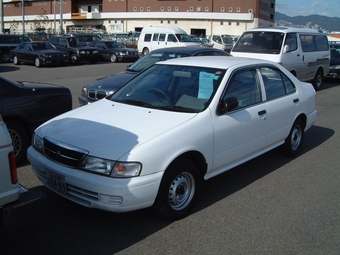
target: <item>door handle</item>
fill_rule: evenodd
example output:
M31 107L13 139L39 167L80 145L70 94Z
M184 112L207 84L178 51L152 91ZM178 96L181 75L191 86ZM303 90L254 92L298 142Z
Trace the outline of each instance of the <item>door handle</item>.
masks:
M263 111L259 111L258 114L260 116L266 114L266 110L261 110Z
M299 101L299 99L297 98L293 100L294 103L298 103Z

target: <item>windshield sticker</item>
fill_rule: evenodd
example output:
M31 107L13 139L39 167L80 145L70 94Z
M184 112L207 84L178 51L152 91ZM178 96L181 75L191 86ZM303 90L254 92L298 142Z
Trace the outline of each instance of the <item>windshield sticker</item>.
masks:
M199 77L199 87L198 98L205 99L209 99L213 92L213 78L215 74L204 72L200 72Z

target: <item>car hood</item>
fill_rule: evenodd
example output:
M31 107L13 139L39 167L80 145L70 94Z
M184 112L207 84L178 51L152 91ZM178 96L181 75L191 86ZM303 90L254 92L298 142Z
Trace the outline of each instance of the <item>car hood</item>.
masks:
M108 92L114 92L122 86L128 81L137 75L138 73L127 72L123 72L118 74L117 74L101 79L97 80L86 85L84 86L89 90L98 90Z
M197 114L191 113L185 113L166 111L134 106L119 103L104 99L90 105L78 108L74 110L61 115L47 122L38 128L36 131L39 136L55 140L69 146L82 149L88 151L89 155L116 160L136 147L192 119Z
M35 52L39 52L41 54L61 54L65 55L67 54L63 51L52 49L47 49L43 50L44 49L40 50L36 50Z
M28 81L17 81L17 83L18 83L24 87L29 89L40 88L63 88L67 89L68 88L59 85L44 83L40 82Z

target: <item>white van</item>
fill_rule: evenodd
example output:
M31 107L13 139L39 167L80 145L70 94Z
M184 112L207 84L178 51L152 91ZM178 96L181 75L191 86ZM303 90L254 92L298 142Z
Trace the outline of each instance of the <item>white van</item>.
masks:
M244 32L232 49L231 54L237 57L249 57L269 60L281 64L292 73L301 81L311 81L316 90L319 90L322 84L324 76L329 73L330 65L330 53L328 39L326 34L320 33L314 29L283 27L271 27L269 28L258 28L249 30Z
M216 35L218 34L214 34L209 37L209 43L212 44L212 47L222 50L230 52L231 48L232 49L234 42L232 36L226 34Z
M177 27L165 26L147 26L142 29L138 42L138 50L139 54L144 55L148 54L151 51L159 48L172 47L179 47L196 45L200 45L200 43L194 42L188 34L183 30Z

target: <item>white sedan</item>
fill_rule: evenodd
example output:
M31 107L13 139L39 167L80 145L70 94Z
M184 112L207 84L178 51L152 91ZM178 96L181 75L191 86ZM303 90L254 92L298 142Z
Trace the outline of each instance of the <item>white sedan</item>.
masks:
M264 153L280 145L287 156L296 156L302 144L305 133L313 124L317 115L315 107L315 91L312 85L298 80L280 65L267 61L251 59L215 56L174 59L158 63L138 75L114 94L90 105L76 109L61 115L45 123L35 131L32 145L28 150L28 158L35 173L44 185L64 197L85 206L115 212L123 212L151 207L163 217L174 220L182 218L189 213L198 197L202 181L213 177Z

